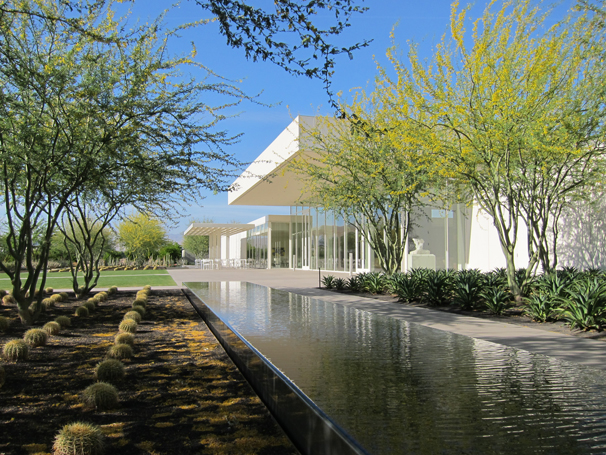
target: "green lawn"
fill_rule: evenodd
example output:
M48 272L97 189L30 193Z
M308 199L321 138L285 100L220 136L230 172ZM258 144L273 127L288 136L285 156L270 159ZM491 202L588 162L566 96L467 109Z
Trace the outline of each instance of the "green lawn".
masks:
M142 287L146 285L155 286L175 286L176 284L166 270L129 270L125 271L102 271L97 287L101 288L105 288L116 285L118 288L125 287ZM49 272L47 278L45 286L57 289L71 289L71 274L68 272ZM0 289L10 289L10 279L4 274L0 274Z

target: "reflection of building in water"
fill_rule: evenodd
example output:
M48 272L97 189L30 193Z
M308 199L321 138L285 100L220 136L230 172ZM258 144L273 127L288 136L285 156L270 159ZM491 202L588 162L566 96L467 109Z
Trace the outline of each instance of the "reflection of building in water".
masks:
M260 155L234 183L228 197L230 205L290 206L290 215L268 215L252 222L248 231L222 237L220 244L220 257L226 266L267 268L319 269L346 272L357 272L380 270L371 247L350 220L344 219L333 212L299 204L305 197L306 179L288 170L288 163L296 156L302 156L309 151L306 135L301 130L315 126L316 117L298 116ZM417 266L441 269L462 269L475 268L486 271L506 265L496 230L490 218L475 205L456 204L446 207L428 201L428 205L415 214L414 224L407 243L402 266L403 271ZM562 265L573 265L579 267L606 267L605 248L606 218L604 208L577 208L561 216L559 251ZM523 222L519 229L515 257L517 268L528 265L527 232ZM415 249L412 238L423 238L425 248L433 257L419 257L410 259L408 253Z

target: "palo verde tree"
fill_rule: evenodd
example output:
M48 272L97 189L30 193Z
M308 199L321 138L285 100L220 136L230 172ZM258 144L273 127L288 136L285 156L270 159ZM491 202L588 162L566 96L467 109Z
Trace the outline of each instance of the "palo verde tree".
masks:
M155 181L156 187L141 205L150 203L156 207L167 207L166 200L176 195L189 200L199 197L201 189L223 190L239 163L222 149L238 138L218 129L218 123L224 118L222 109L249 98L237 88L194 61L193 56L170 56L167 51L167 41L177 35L172 31L163 31L160 19L129 31L124 20L115 18L112 0L89 2L85 0L20 2L8 0L0 5L0 150L2 167L0 187L6 214L7 254L18 265L13 269L0 261L0 270L9 274L22 321L29 324L41 310L41 293L36 298L36 291L44 288L50 239L57 223L73 196L84 189L99 188L111 182L116 173L129 172L128 178L119 180L137 184L136 177ZM244 47L248 58L270 60L297 74L329 80L335 55L349 52L366 43L338 49L326 42L327 38L341 33L356 10L352 2L330 1L315 5L297 6L296 2L281 2L274 12L252 9L242 2L211 1L200 5L217 15L230 45ZM326 31L316 28L309 19L324 9L334 11L338 23ZM289 30L299 34L300 45L282 44L278 38ZM188 65L206 73L206 79L197 81L181 73ZM314 50L313 57L323 56L317 68L305 58L294 57L307 48ZM222 106L210 105L205 101L211 93L226 100ZM235 14L229 3L245 8L244 13ZM199 21L182 27L197 26L209 21ZM41 232L40 241L34 239L33 232ZM21 271L22 265L27 273L26 279Z
M440 175L449 181L491 216L506 260L509 285L514 295L518 296L524 291L515 280L515 253L522 224L527 225L530 262L526 272L526 280L534 273L540 262L546 271L555 266L555 261L549 262L549 230L556 226L558 214L574 194L589 186L601 169L603 153L603 63L594 51L595 43L584 16L570 16L550 28L542 28L549 14L527 0L504 2L500 10L493 13L494 2L490 3L481 18L474 23L471 37L464 33L468 10L458 11L458 1L453 4L451 22L451 38L447 37L437 46L432 60L426 63L420 59L414 46L410 49L410 71L401 63L392 48L389 53L398 75L397 81L387 83L401 93L400 102L395 106L401 119L415 120L411 112L423 112L426 118L416 119L424 131L422 135L426 150L434 151L434 163L441 166Z
M194 64L189 56L172 58L165 54L166 38L160 35L158 22L134 31L132 35L122 31L120 22L114 21L107 8L87 10L87 23L101 34L109 35L122 33L124 39L105 43L84 34L70 35L60 22L30 15L15 15L3 18L0 52L0 107L2 114L0 121L1 186L6 215L8 253L16 265L13 269L0 261L0 269L9 275L22 322L30 323L41 309L41 294L34 291L44 288L47 261L52 235L58 221L74 195L88 188L102 189L117 182L137 185L137 177L142 181L154 180L153 201L157 206L170 195L195 196L203 188L220 191L227 176L231 176L239 163L221 149L233 139L224 132L216 130L216 123L221 120L221 106L208 106L201 97L209 92L225 96L232 105L245 97L238 89L220 80L215 83L182 79L179 67ZM42 3L46 9L56 8L55 15L66 15L51 1ZM28 278L22 279L21 265L25 268ZM43 233L36 239L34 232Z
M124 246L126 252L129 257L140 263L152 257L166 242L166 232L160 221L143 213L138 213L127 217L117 225L116 229L120 243Z
M430 187L431 167L426 154L420 149L414 132L416 125L410 121L406 130L402 121L398 123L398 133L394 135L388 103L381 89L370 94L360 91L351 105L341 104L341 109L346 119L317 118L315 129L305 131L300 145L308 152L292 164L294 170L307 177L305 202L334 211L353 223L372 247L382 269L390 275L400 270L409 231L413 223L416 209L422 205L422 198Z

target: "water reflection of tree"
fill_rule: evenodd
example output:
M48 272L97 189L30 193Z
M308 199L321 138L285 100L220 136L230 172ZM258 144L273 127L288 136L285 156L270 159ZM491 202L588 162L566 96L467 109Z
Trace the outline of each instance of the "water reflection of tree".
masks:
M560 224L560 239L557 248L560 266L573 266L581 269L594 268L606 268L606 203L604 198L605 194L597 194L593 201L576 204L561 215Z

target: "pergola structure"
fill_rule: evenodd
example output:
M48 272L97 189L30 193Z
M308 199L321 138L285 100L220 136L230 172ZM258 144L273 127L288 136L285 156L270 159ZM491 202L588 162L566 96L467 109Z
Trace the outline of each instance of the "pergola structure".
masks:
M221 237L227 237L247 231L255 227L255 224L241 224L229 223L225 224L213 223L192 223L187 229L183 235L209 236L209 259L222 259L221 244ZM226 246L227 250L226 255L229 259L229 241L227 241Z

